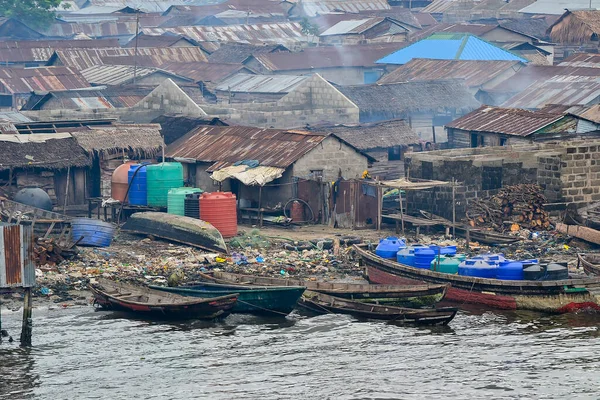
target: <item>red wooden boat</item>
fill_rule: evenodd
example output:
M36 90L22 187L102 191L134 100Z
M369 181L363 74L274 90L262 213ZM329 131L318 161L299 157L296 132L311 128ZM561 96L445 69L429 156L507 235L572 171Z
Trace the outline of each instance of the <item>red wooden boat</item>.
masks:
M114 282L106 279L99 279L98 284L90 287L94 297L94 303L106 309L134 312L139 315L171 319L212 319L228 315L236 304L238 294L209 298L193 298L155 290L140 286Z
M422 282L437 283L451 283L445 299L454 302L476 304L493 308L514 310L523 309L547 312L563 313L585 309L600 311L600 278L582 277L567 280L545 281L515 281L480 278L448 274L429 270L416 268L390 260L382 258L367 250L366 245L355 245L356 250L366 267L369 280L374 283L383 284L413 284Z

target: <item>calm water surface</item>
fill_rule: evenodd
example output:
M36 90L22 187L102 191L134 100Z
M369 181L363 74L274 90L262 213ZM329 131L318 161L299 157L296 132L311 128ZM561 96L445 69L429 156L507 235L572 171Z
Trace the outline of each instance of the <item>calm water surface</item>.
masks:
M234 315L219 323L200 322L180 324L151 323L123 318L123 314L96 312L90 307L62 310L35 310L34 315L34 348L21 350L16 343L0 343L0 399L282 399L286 398L341 399L375 398L380 399L523 399L600 399L600 316L588 314L553 316L530 313L460 313L448 328L416 328L377 322L361 322L347 316L329 315L309 318L295 313L283 320ZM14 337L18 338L21 313L3 313L3 325Z

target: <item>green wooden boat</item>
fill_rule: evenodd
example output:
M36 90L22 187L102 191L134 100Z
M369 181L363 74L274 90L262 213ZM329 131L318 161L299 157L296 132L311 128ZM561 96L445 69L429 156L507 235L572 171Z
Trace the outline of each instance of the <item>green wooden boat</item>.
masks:
M233 313L246 313L266 315L288 315L295 307L297 302L304 292L306 288L301 286L281 287L271 287L231 285L209 283L203 283L190 286L172 287L150 286L150 288L178 294L183 296L202 297L217 297L229 294L239 293L238 300L233 309Z

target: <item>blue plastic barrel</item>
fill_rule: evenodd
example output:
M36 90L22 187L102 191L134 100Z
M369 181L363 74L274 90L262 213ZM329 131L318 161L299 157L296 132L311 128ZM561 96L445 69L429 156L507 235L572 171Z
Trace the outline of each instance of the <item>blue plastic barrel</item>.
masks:
M434 249L428 248L416 248L414 254L415 254L414 263L414 267L422 269L430 269L431 263L437 255Z
M109 247L114 236L115 228L113 224L95 219L85 218L77 218L71 220L71 230L73 243L81 239L77 245L99 247Z
M506 280L523 280L524 273L523 272L523 263L519 261L506 260L498 264L497 275L497 279Z
M496 278L498 268L495 264L491 264L485 260L477 259L470 259L462 262L459 266L458 270L458 274L464 276L484 278Z
M139 164L135 164L130 166L128 173L128 182L130 186L129 192L128 194L129 204L134 205L147 205L147 189L146 166ZM134 172L139 169L137 173Z
M399 250L406 247L405 243L401 240L396 237L386 237L388 238L381 239L376 249L375 253L382 258L386 258L395 259Z
M442 255L455 255L457 252L457 247L455 246L443 246L431 245L430 248L435 251L437 257L438 253Z

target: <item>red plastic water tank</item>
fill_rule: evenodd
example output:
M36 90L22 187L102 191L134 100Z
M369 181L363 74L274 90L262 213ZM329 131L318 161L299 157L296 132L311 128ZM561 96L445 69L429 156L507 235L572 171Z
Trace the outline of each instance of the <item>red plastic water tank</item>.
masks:
M131 165L136 163L132 161L129 161L117 167L113 172L111 182L111 197L124 203L126 199L126 195L128 187L128 172Z
M228 192L216 192L212 193L203 193L200 197L199 201L200 209L200 219L210 223L219 231L224 238L235 237L237 233L236 196L232 193Z

